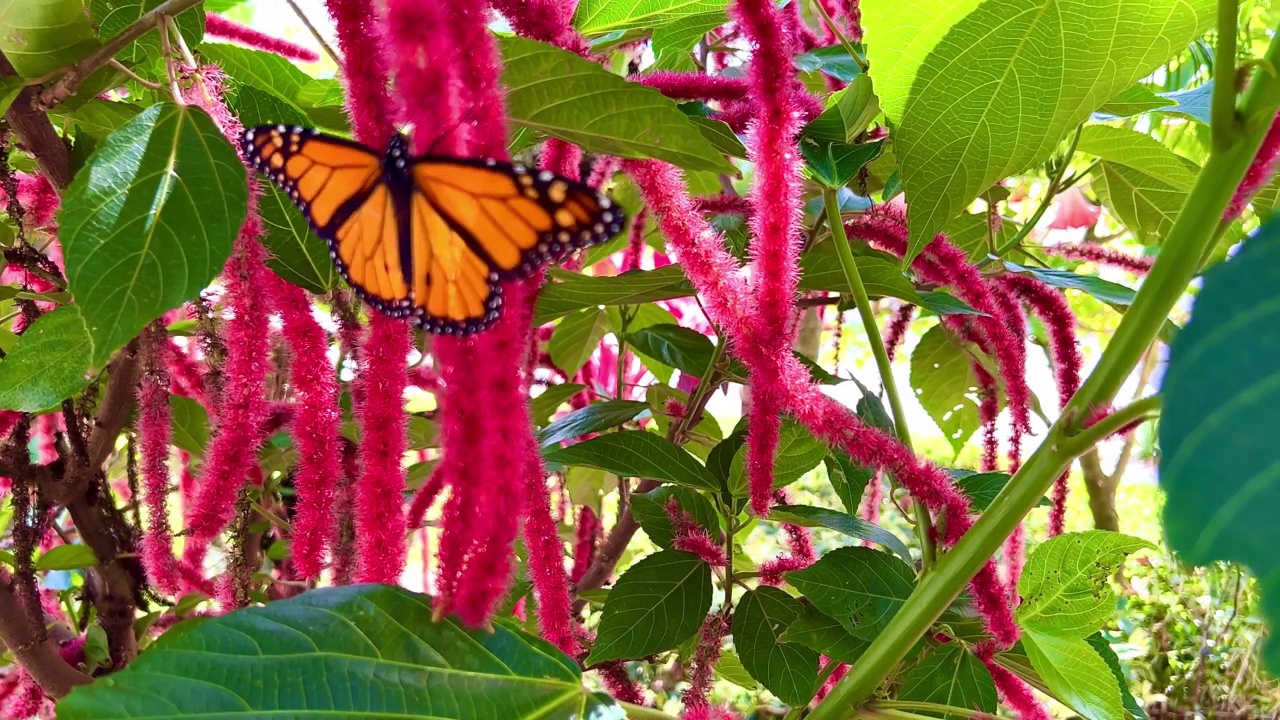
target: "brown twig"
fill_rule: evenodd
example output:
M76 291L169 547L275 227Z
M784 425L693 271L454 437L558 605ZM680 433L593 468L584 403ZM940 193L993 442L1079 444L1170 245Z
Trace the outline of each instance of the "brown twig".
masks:
M56 639L40 640L33 634L22 607L7 580L0 580L0 637L18 662L47 694L54 698L60 698L68 694L74 687L92 682L92 678L73 667L59 655Z
M168 0L142 16L131 25L101 45L98 49L75 64L58 80L37 95L33 109L48 110L76 93L81 83L97 70L107 64L116 54L163 22L166 16L175 16L199 4L202 0Z

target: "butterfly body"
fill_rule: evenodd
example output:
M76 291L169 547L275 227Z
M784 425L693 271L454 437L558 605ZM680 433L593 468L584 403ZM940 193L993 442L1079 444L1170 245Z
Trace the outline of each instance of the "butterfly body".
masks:
M249 163L284 190L307 218L315 233L329 243L330 255L343 278L372 307L394 317L414 317L425 330L443 334L469 334L486 328L497 318L501 304L501 282L525 278L547 263L560 261L579 248L603 242L622 230L626 218L607 198L584 184L510 163L441 155L411 156L404 137L396 134L380 154L361 144L299 127L261 126L245 130L240 146Z

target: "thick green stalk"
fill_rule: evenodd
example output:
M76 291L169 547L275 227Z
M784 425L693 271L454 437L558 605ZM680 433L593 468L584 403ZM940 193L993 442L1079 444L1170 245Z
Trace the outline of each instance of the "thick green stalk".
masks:
M897 437L908 448L912 447L911 437L906 421L906 417L886 349L874 315L869 297L859 272L848 241L840 213L838 198L834 188L826 188L823 195L826 212L843 272L866 332L889 403ZM925 569L931 567L935 559L936 553L932 536L930 515L921 502L916 500L914 506L917 534L922 550L922 561Z
M1206 247L1214 241L1220 217L1253 159L1280 106L1280 77L1256 71L1231 143L1223 148L1215 148L1203 167L1149 275L1107 347L1097 367L1049 431L1047 437L959 543L942 557L933 572L925 574L908 600L838 686L810 716L808 720L846 720L866 701L981 567L991 557L1077 454L1087 449L1077 442L1081 424L1095 411L1106 407L1159 331L1168 314L1194 276ZM1272 41L1265 59L1273 67L1280 67L1280 35ZM1218 76L1214 82L1233 83L1235 78Z

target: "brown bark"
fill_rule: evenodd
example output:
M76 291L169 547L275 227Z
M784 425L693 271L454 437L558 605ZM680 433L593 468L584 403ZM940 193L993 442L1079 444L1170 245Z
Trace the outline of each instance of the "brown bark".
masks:
M1115 498L1119 483L1119 476L1108 475L1103 469L1097 449L1093 448L1078 458L1087 490L1090 509L1093 517L1094 527L1101 530L1119 531L1119 518L1115 506Z

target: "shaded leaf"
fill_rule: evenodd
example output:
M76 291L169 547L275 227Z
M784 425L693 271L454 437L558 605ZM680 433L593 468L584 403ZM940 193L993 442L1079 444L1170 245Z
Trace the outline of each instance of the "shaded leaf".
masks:
M286 195L271 183L261 183L264 190L259 197L259 210L265 231L262 242L270 254L266 264L281 278L314 294L323 294L339 286L339 276L330 257L327 244L313 234L303 214L299 212Z
M164 0L88 0L87 6L92 24L97 27L99 37L105 40L113 37L140 21L146 13L161 5ZM138 63L150 58L160 58L162 49L158 33L146 33L116 54L116 58L125 63ZM188 46L195 47L203 39L205 20L204 9L198 5L173 17L183 39Z
M545 43L506 35L498 40L504 59L502 76L508 113L513 124L571 142L593 152L628 158L655 158L689 169L733 173L735 168L690 119L678 109L676 102L649 88L611 73L597 63Z
M615 400L605 400L582 407L560 418L546 427L539 436L541 446L545 447L589 433L598 432L622 425L649 408L647 403L639 401Z
M1178 105L1177 101L1158 94L1148 86L1140 83L1132 86L1121 92L1099 108L1093 115L1093 119L1106 121L1121 118L1130 117L1154 110Z
M30 412L36 412L53 407L88 386L101 364L93 362L94 344L83 319L78 305L66 305L36 319L0 363L0 408Z
M548 351L553 362L569 377L573 377L595 351L601 340L609 331L609 317L603 309L597 307L585 309L567 316L556 326L548 343Z
M80 687L58 704L58 717L64 720L116 720L202 716L244 720L266 716L387 717L464 720L484 716L559 719L598 717L619 720L624 716L608 697L586 691L574 661L549 644L498 619L492 629L467 630L454 620L432 621L432 598L389 585L357 585L313 590L300 596L189 623L164 635L123 670L106 681Z
M610 592L603 609L596 639L585 662L588 666L611 660L639 658L673 648L697 632L711 606L712 580L710 567L694 555L682 551L664 550L644 558L623 573Z
M779 639L782 643L798 643L838 662L849 664L856 662L870 644L870 640L854 637L834 619L822 613L808 603L803 603L801 613L786 629Z
M693 295L692 288L679 265L672 265L648 271L631 272L616 276L605 277L560 273L554 275L559 282L548 283L540 292L535 309L534 324L541 324L580 309L600 305L633 305Z
M1050 285L1062 289L1075 289L1086 293L1104 302L1124 306L1131 304L1136 292L1128 287L1094 276L1083 275L1057 269L1025 267L1011 262L1005 262L1005 267L1011 271L1029 275Z
M773 465L773 488L779 488L794 482L820 464L828 453L828 446L817 438L806 428L788 417L782 422ZM745 497L749 494L749 482L746 474L745 463L746 449L742 448L735 456L730 467L728 489L734 496Z
M166 311L192 299L222 271L246 212L247 186L245 170L236 153L209 117L199 108L162 103L149 108L103 141L64 194L59 220L69 286L79 305L93 343L93 362L103 363L147 324Z
M907 668L900 677L900 699L951 706L965 710L995 713L997 706L997 693L993 679L980 660L965 648L955 643L933 648L923 659ZM968 717L931 712L930 715L949 718Z
M1128 680L1121 666L1117 655L1105 637L1099 632L1087 637L1086 641L1104 661L1117 681L1125 711L1139 720L1147 720L1147 716L1129 689Z
M877 525L850 514L824 508L804 505L776 505L771 512L770 519L808 527L825 527L852 538L874 542L892 551L906 562L911 564L912 560L908 547L893 533Z
M855 177L858 172L881 153L883 145L880 141L867 143L849 144L802 137L799 143L800 151L806 162L805 170L809 177L830 188L843 187Z
M865 490L875 471L858 463L841 450L834 450L825 458L824 463L833 489L848 513L856 514L859 510Z
M550 385L546 386L540 394L530 400L530 411L535 424L540 427L546 424L550 416L554 414L560 405L579 392L585 389L584 385L573 383L562 383L564 384Z
M914 574L909 566L894 555L864 547L844 547L828 552L807 569L786 573L787 581L806 596L818 610L835 619L854 636L869 640L875 638L914 589Z
M561 465L583 465L609 471L624 477L639 477L667 481L700 489L719 490L719 484L709 473L688 451L653 433L640 430L625 430L607 434L567 447L544 449L545 462Z
M869 75L857 75L848 86L829 96L824 112L806 125L802 131L803 135L818 140L839 143L852 143L870 124L879 113L879 104L874 94Z
M971 505L971 509L975 512L984 512L998 494L1008 483L1011 476L1006 473L997 472L981 473L972 473L968 471L950 471L954 479L957 488L969 498ZM1035 507L1048 507L1052 505L1048 498L1042 497L1037 503Z
M793 706L804 706L817 691L818 653L797 643L786 643L779 640L800 613L801 602L777 588L764 586L747 592L739 601L734 610L732 632L735 646L747 672L781 700Z
M658 546L669 550L674 539L674 529L666 510L667 503L674 498L682 511L691 517L695 523L704 528L715 538L720 532L719 517L711 503L704 495L688 488L676 486L664 486L647 493L632 495L632 512L649 538Z
M861 71L859 64L848 52L843 45L839 44L817 48L809 52L795 55L794 62L798 69L808 72L822 72L845 83L850 83Z

